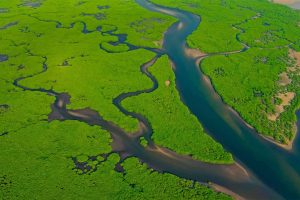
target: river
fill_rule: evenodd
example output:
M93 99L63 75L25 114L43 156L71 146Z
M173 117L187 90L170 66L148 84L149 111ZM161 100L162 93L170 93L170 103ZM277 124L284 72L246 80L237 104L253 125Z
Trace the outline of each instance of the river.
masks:
M201 23L201 17L178 9L174 9L161 6L150 3L144 0L135 0L142 6L149 10L172 16L178 19L165 33L164 38L163 47L170 59L174 64L174 72L176 76L176 84L182 100L189 109L198 119L204 127L207 132L226 149L232 153L237 161L241 163L247 170L254 174L257 178L287 199L300 199L300 161L297 150L299 146L299 141L297 138L292 151L288 151L264 139L253 129L246 124L233 109L226 105L215 91L207 77L201 71L197 63L197 59L186 54L186 39Z

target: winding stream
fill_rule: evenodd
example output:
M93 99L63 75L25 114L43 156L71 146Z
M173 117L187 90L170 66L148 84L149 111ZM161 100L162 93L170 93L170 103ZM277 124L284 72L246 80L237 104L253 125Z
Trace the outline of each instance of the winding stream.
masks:
M289 199L300 199L300 160L298 154L299 144L295 143L293 151L289 152L263 139L240 118L238 114L224 103L215 91L207 77L201 71L198 65L199 58L192 57L187 54L186 38L198 27L201 21L200 17L187 12L176 9L168 8L152 4L145 0L135 0L139 4L147 9L176 17L178 21L171 26L164 35L163 50L151 49L144 47L133 47L142 48L156 53L155 57L141 66L141 71L153 82L153 86L149 89L121 94L113 100L114 105L123 113L139 120L139 131L134 134L128 134L115 124L102 118L100 114L90 109L68 110L67 105L70 101L70 96L41 88L31 88L21 85L19 81L38 75L47 71L47 57L39 55L31 55L42 57L44 60L41 71L34 74L16 79L14 85L24 90L47 93L56 97L55 103L51 106L52 111L49 115L49 121L56 120L75 120L98 126L109 132L113 140L112 145L113 153L117 153L121 156L122 160L129 156L134 156L158 171L171 173L180 177L197 181L204 183L211 182L210 186L221 186L222 190L241 198L252 199L282 199L282 197ZM121 104L124 99L144 93L153 92L158 86L157 80L148 70L164 52L167 54L174 65L177 89L180 93L182 100L199 120L210 135L232 153L237 161L242 164L218 165L206 163L195 160L188 156L183 156L162 147L156 146L151 139L152 130L151 125L144 116L127 111ZM138 142L141 136L145 137L149 144L146 148ZM119 41L115 44L124 43L126 39L122 39L123 35L118 35ZM78 22L83 24L83 34L92 32L87 30L84 22ZM245 46L242 50L228 53L242 53L249 48ZM200 60L200 64L203 59L219 54L203 56ZM58 28L63 28L60 22L55 22ZM75 25L70 24L70 28Z
M144 0L136 0L139 4L147 9L176 17L179 20L171 26L165 34L163 46L170 59L173 61L177 88L180 93L182 100L188 107L193 114L197 117L208 133L234 155L235 159L242 163L247 169L255 174L259 179L272 188L284 197L290 199L300 199L300 161L297 150L289 152L267 141L261 137L240 118L239 115L223 102L212 86L208 78L202 73L197 64L196 58L190 57L186 54L186 37L190 34L197 28L201 21L200 17L190 13L176 9L173 9L152 4ZM235 187L233 191L239 190Z

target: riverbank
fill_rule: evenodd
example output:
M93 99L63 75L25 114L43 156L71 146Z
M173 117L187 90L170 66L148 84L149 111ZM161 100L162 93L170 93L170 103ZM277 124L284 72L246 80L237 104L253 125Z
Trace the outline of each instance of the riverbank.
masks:
M272 137L260 134L258 135L260 136L264 139L274 144L279 147L284 149L288 151L292 151L293 147L294 139L296 138L296 134L292 137L294 138L290 140L286 143L288 144L284 144L274 140Z
M246 200L246 199L237 194L230 190L226 188L216 184L210 183L212 184L208 184L208 186L214 189L215 191L220 192L226 194L230 196L235 200Z

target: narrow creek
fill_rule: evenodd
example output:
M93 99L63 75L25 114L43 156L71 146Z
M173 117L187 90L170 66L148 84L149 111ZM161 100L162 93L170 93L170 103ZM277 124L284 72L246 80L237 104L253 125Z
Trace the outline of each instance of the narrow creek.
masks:
M235 159L239 161L248 171L253 173L257 178L287 199L300 199L300 161L297 150L298 142L296 139L294 151L287 151L267 141L261 137L241 119L237 113L223 102L212 86L209 79L202 73L197 63L197 59L186 54L187 47L186 44L186 38L201 24L201 18L191 13L176 9L169 8L153 4L145 0L136 0L140 5L149 10L172 16L178 19L167 31L164 36L163 47L170 59L174 64L174 70L176 77L176 85L183 101L193 114L197 117L208 133L234 155ZM238 187L231 189L238 193ZM227 188L231 186L226 185Z

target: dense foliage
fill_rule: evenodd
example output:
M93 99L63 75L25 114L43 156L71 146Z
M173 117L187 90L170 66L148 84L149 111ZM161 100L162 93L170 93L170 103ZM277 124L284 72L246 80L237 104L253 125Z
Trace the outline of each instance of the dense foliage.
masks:
M166 56L159 59L156 64L149 69L157 79L159 84L158 89L151 93L130 98L124 101L124 106L134 112L141 113L148 118L152 126L154 132L152 137L155 143L162 146L167 147L179 153L187 155L190 154L195 158L208 162L221 163L227 163L234 162L230 154L225 152L221 146L213 141L204 131L201 125L198 121L182 103L181 101L175 85L175 77L167 57Z
M0 152L0 199L175 199L228 199L229 197L216 192L204 186L167 174L161 174L153 171L133 158L127 160L119 166L119 156L111 153L111 137L105 130L75 121L48 121L50 106L56 99L45 91L50 90L58 93L67 92L71 97L70 109L90 108L97 111L108 121L112 121L129 132L137 130L137 120L122 114L112 103L112 99L122 93L150 88L153 83L140 72L140 66L154 57L154 53L138 46L157 48L164 31L175 19L145 10L132 1L113 0L109 1L100 0L84 1L75 0L61 1L48 0L40 1L15 0L11 1L0 1ZM176 106L180 106L180 110L193 121L193 127L189 127L193 133L189 137L199 133L203 141L197 140L199 144L193 143L193 149L184 148L184 140L177 142L177 146L170 146L175 151L186 154L195 154L197 158L207 161L216 162L232 161L230 154L224 152L221 146L205 135L201 127L179 101L178 94L174 93L176 100ZM168 146L171 142L162 140L159 144ZM118 172L117 167L124 168L124 173ZM202 155L199 149L205 150ZM180 131L174 126L174 131ZM20 85L27 89L21 89ZM162 132L158 132L161 138Z
M108 54L100 49L99 45L117 41L119 37L107 33L111 32L128 34L127 41L137 45L155 47L155 41L160 39L164 31L172 21L170 18L146 11L138 5L130 1L121 4L116 1L111 1L109 5L104 1L91 1L83 3L79 1L60 2L50 1L45 1L38 7L34 4L18 5L19 1L0 2L0 7L6 8L8 12L0 13L0 27L4 27L1 31L0 38L1 42L0 53L9 56L8 62L1 62L1 77L12 80L18 77L30 75L42 71L42 62L46 56L49 70L44 74L22 81L22 84L28 84L28 87L37 88L53 88L58 92L67 91L72 97L72 107L90 107L102 113L105 118L116 122L126 129L131 130L136 128L136 121L120 113L111 103L113 98L124 91L132 91L137 90L142 86L146 87L151 81L141 75L137 67L151 58L154 54L150 52L138 51L115 55ZM151 31L136 31L136 27L132 26L132 23L138 23L141 19L143 13L144 23L150 23ZM136 81L130 81L127 77L135 77ZM131 15L130 9L136 9ZM126 49L123 44L122 51ZM115 47L115 51L121 47ZM99 19L98 15L104 16ZM157 28L154 33L153 27ZM149 20L151 19L162 19L160 20ZM101 76L103 78L92 78ZM86 15L86 11L91 12ZM121 17L126 15L126 19ZM131 58L136 57L136 59L127 59Z
M193 185L192 181L184 180L169 174L161 174L149 170L146 165L141 165L138 160L132 158L127 160L122 164L126 174L118 173L114 170L116 165L119 161L119 156L112 154L105 161L101 155L111 151L109 143L109 134L101 130L97 127L90 127L82 123L76 122L41 122L37 124L29 126L14 132L0 139L1 150L0 161L1 166L0 173L0 199L109 199L168 199L172 198L181 199L230 199L227 196L213 192L212 190L204 186L197 184ZM76 157L81 164L85 162L92 167L90 171L82 171L79 164L75 165L73 158ZM84 158L89 158L90 161Z
M294 128L296 119L295 113L295 109L299 107L299 101L298 97L300 93L299 86L299 82L296 80L297 76L293 76L292 83L287 86L280 86L278 83L278 75L286 70L286 62L287 54L285 49L268 50L264 49L253 48L248 51L240 54L225 56L218 56L209 58L203 61L202 66L203 71L210 76L216 89L221 95L226 103L227 103L237 110L241 115L249 124L254 126L259 132L272 137L277 140L284 143L292 139L295 134ZM275 104L280 104L282 100L275 97L280 93L286 93L287 91L296 93L296 97L292 99L291 105L284 107L284 112L280 114L279 118L274 121L268 118L269 114L276 112Z

